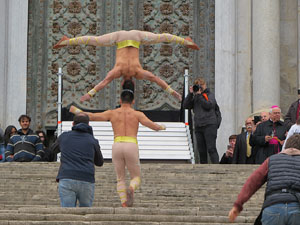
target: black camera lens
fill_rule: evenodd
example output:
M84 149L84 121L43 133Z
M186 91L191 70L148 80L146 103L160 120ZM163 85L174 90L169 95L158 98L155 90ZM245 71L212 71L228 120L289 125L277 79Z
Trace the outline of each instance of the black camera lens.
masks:
M196 85L193 85L193 92L198 92L200 90L200 86L198 84L194 84Z

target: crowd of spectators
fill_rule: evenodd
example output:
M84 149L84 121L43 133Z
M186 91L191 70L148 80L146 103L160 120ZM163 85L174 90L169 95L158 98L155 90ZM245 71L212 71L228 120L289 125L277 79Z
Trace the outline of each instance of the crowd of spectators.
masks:
M54 154L49 151L47 137L45 132L41 130L34 132L30 127L31 120L30 116L26 115L21 115L18 120L21 128L19 130L13 125L7 126L4 132L0 128L0 162L19 162L42 161L54 161L55 159Z

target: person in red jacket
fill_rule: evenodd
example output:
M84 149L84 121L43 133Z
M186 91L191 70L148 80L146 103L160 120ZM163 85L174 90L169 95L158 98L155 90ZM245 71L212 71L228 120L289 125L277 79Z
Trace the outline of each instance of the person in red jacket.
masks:
M300 162L300 134L296 134L287 140L286 149L280 153L267 158L261 166L253 172L244 185L235 202L233 207L229 213L229 221L233 223L243 209L243 206L260 187L266 182L267 182L265 193L265 197L262 214L261 221L263 225L295 225L299 224L300 218L300 178L299 174Z

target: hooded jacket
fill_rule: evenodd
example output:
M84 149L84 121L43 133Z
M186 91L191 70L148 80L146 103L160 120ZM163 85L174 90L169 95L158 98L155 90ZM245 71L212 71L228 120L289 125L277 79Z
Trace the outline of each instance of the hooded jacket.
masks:
M62 179L71 179L84 181L94 183L95 181L95 170L94 165L99 166L103 166L103 158L98 141L93 135L92 127L84 123L80 123L72 127L72 131L62 133L57 140L59 147L58 151L62 152L61 153L61 163L57 177L57 180Z

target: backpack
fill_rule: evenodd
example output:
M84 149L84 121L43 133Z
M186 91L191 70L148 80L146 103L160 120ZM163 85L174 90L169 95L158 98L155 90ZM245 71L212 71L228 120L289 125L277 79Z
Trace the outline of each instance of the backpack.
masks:
M217 122L217 128L219 128L222 120L221 112L219 107L217 103L217 101L215 107L215 111Z

